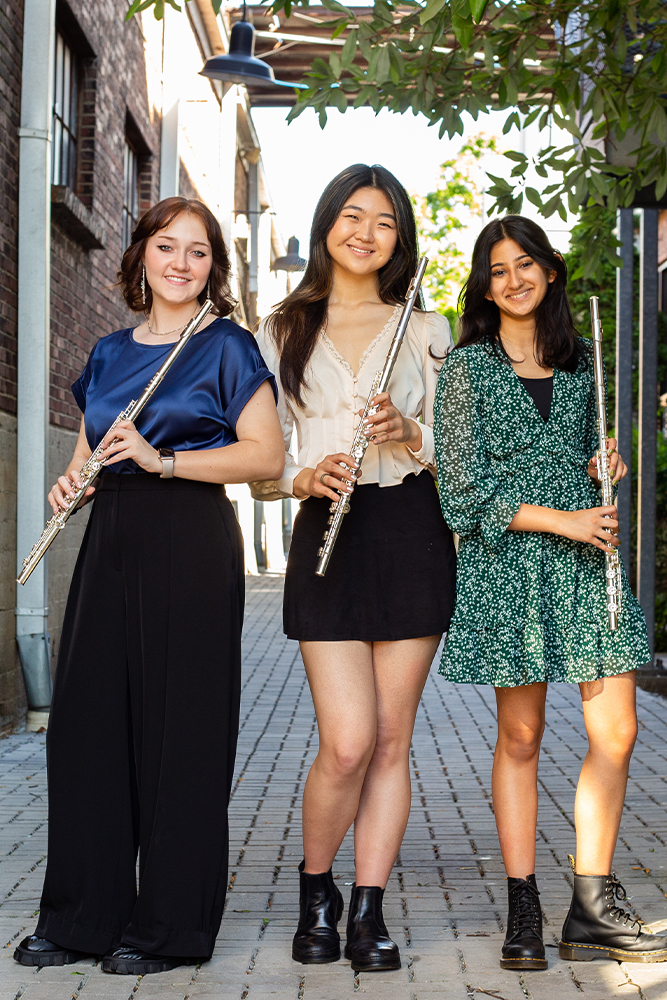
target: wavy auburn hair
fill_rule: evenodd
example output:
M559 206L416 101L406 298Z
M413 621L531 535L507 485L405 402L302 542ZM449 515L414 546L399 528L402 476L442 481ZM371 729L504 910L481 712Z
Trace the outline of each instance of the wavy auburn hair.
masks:
M146 242L151 237L168 226L180 214L195 215L202 223L211 246L210 295L216 315L223 317L232 312L235 304L229 288L230 262L228 251L224 241L220 224L207 206L197 200L180 197L170 197L159 202L143 214L133 231L130 244L124 252L117 276L117 282L126 303L132 311L149 313L152 306L152 291L146 281L146 303L142 303L141 279ZM206 297L206 287L197 297L202 305Z
M539 225L522 216L510 215L490 222L478 236L473 250L471 271L459 298L460 315L460 334L455 348L484 342L496 355L509 362L509 358L503 347L499 336L500 312L497 305L485 297L491 285L491 254L494 246L506 238L516 242L522 250L547 271L556 272L555 280L548 284L546 294L536 312L536 354L541 365L571 372L576 370L580 362L586 365L586 354L575 327L566 292L567 268L561 256L553 249L545 232Z
M317 204L311 229L309 261L303 278L298 287L280 303L269 318L268 327L280 354L280 378L286 394L299 406L303 405L302 391L306 386L306 369L314 348L318 334L326 320L328 301L333 282L332 262L326 244L328 235L353 193L361 188L374 188L383 192L392 204L397 224L397 243L392 257L378 272L378 291L381 301L394 305L404 300L418 263L417 229L412 205L405 189L391 172L379 165L354 164L340 172L326 187Z

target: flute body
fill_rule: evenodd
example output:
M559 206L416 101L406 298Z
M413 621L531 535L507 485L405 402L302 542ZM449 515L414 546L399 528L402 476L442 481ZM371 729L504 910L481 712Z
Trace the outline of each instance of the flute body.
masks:
M22 569L17 579L18 584L24 585L49 548L56 536L65 526L69 518L81 504L87 490L91 486L103 467L101 456L103 449L101 441L79 471L82 482L81 488L74 487L74 494L67 509L62 509L48 520L42 534L22 563ZM186 327L166 359L151 379L138 400L132 400L113 422L109 431L122 421L134 421L142 410L188 342L210 311L213 305L210 299L207 299Z
M598 474L601 485L603 506L614 506L614 488L610 470L607 443L607 425L602 346L602 326L600 321L598 297L592 296L590 300L591 323L594 347L594 372L596 395L596 414L599 443L599 447L596 453ZM605 553L605 589L609 628L611 632L618 628L618 615L621 609L622 591L622 577L619 551L615 548L611 553Z
M421 257L416 271L408 290L405 303L382 370L376 373L359 423L349 453L355 459L360 469L369 441L364 431L365 420L377 412L377 407L372 407L372 401L375 396L386 391L418 294L428 260L426 257ZM321 546L318 551L318 560L315 573L320 577L324 576L345 515L350 509L350 495L341 494L340 499L331 505L327 529L324 533ZM352 481L347 481L347 485L352 485Z

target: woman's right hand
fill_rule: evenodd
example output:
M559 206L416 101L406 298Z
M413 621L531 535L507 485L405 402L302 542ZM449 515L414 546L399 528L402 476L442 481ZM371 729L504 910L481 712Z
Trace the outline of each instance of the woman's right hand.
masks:
M75 494L74 490L80 488L83 484L79 471L75 469L70 469L66 474L60 477L49 493L47 498L55 515L62 509L67 510ZM95 491L94 487L90 486L86 491L85 498L89 498Z
M339 501L341 493L351 494L354 488L354 483L361 475L358 464L351 456L341 453L327 456L319 462L315 469L304 469L296 478L294 484L295 495L300 499L308 496L321 497L327 497L335 502ZM352 485L348 486L346 481L351 481Z
M557 533L573 540L591 544L608 553L621 544L617 534L619 524L616 506L607 506L571 511L558 511Z

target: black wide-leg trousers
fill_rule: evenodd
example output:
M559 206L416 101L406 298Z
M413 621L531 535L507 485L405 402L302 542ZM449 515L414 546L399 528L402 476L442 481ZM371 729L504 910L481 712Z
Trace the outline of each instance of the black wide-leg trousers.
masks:
M122 942L158 956L210 957L222 917L227 882L228 850L227 815L238 729L244 572L241 535L233 509L221 486L152 475L107 473L101 478L73 578L64 619L47 740L49 803L48 861L37 933L66 948L101 955ZM139 888L135 877L139 855Z

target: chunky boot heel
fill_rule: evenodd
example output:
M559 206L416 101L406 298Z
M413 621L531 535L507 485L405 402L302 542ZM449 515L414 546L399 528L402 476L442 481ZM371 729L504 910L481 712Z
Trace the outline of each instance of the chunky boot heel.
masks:
M644 924L618 903L627 899L626 892L614 873L607 876L574 874L574 886L572 902L564 924L559 949L559 956L566 960L589 961L599 957L618 961L651 963L667 961L667 933L653 934L645 929Z
M343 914L343 897L334 882L331 869L325 873L311 874L304 871L305 861L299 864L300 880L300 913L298 926L292 943L292 956L294 960L303 964L324 964L337 961L341 957L340 938L337 928L337 924Z
M500 964L502 969L529 970L543 971L548 968L543 942L542 925L542 916L535 876L531 874L525 879L508 878L508 900L509 904L506 937L502 949Z
M345 954L345 958L351 961L353 971L387 971L400 969L401 961L398 947L389 936L382 913L383 888L375 887L358 886L354 884L348 914Z
M559 945L559 957L564 960L569 961L593 961L596 955L588 950L574 945L566 945L561 941Z

